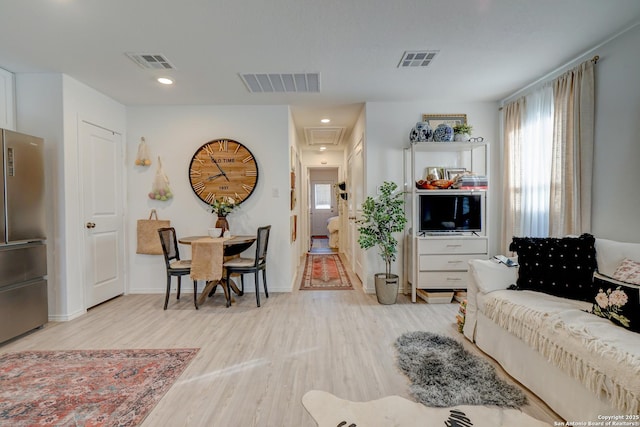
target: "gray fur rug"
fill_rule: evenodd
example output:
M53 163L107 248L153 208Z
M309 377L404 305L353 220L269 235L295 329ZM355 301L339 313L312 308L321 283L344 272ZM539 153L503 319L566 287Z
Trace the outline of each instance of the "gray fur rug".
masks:
M519 408L527 403L526 396L516 387L499 378L493 366L488 362L466 351L460 343L451 338L427 332L410 332L399 337L395 343L398 353L398 366L409 378L412 384L410 390L415 399L427 406L438 407L447 407L459 405L493 405L509 408Z

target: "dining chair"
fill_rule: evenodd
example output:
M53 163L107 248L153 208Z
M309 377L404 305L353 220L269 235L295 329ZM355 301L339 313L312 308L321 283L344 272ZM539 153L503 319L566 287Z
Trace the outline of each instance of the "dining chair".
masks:
M256 253L254 258L242 258L244 257L233 258L225 262L223 265L226 271L226 278L225 285L227 288L227 293L230 299L230 276L235 273L240 274L241 284L241 290L240 295L244 295L244 274L251 273L255 273L255 289L257 306L260 307L259 276L259 271L262 271L263 285L266 298L269 298L266 277L266 259L269 236L271 225L266 226L259 227L257 232L256 249Z
M171 286L171 277L177 276L177 299L180 300L181 284L181 280L182 276L189 275L191 270L191 260L181 260L178 248L178 244L174 227L167 227L165 228L159 228L158 231L163 251L165 262L167 278L167 283L165 300L164 305L164 310L167 310ZM196 309L198 309L197 300L197 281L194 279L194 304Z

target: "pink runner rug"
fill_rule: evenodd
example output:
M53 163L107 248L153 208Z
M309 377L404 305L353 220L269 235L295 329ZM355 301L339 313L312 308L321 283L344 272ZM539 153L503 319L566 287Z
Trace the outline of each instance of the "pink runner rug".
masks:
M307 254L305 269L302 282L300 288L302 290L343 290L354 289L338 254Z
M0 354L0 425L21 426L134 426L140 424L184 370L195 356L199 349L146 349L142 350L88 350L66 351L34 351Z

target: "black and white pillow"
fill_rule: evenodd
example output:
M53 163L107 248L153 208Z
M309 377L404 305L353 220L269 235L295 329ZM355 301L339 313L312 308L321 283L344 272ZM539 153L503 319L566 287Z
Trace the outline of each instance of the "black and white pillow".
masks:
M619 326L623 327L632 331L640 333L640 286L618 280L596 273L594 275L594 284L598 286L598 291L594 298L595 301L590 312L600 317L608 319Z
M509 250L517 253L519 265L518 278L516 284L516 290L532 290L566 298L587 301L593 301L593 297L598 289L593 282L593 274L597 267L595 244L595 237L589 234L584 234L578 237L548 238L514 237L510 245Z

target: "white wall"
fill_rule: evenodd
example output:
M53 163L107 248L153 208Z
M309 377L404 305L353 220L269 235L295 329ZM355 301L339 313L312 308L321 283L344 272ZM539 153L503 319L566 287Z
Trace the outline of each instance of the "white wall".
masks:
M15 78L14 74L1 68L0 69L0 128L12 130L16 130L15 109Z
M467 114L467 122L473 126L473 136L481 136L490 144L491 162L490 184L489 223L490 251L492 255L496 253L499 228L499 215L501 179L500 166L498 162L498 105L494 102L479 102L471 103L429 100L400 103L384 103L372 102L366 104L365 184L366 195L376 195L376 189L384 181L394 181L402 188L404 180L403 164L404 165L403 149L409 146L409 134L412 127L422 118L422 114L450 114L463 113ZM366 252L365 272L366 288L373 289L373 274L385 270L384 262L374 249ZM400 244L397 260L392 267L393 272L400 275L400 282L405 283L402 268L404 261L404 253Z
M17 130L45 138L45 166L47 199L46 203L52 215L47 215L49 308L49 317L53 320L68 320L85 312L83 280L83 265L77 261L82 260L84 231L80 194L80 167L78 160L79 120L86 120L124 135L126 127L126 114L124 106L66 75L54 74L17 74L16 79L16 90Z
M601 57L595 68L596 110L592 223L592 232L597 237L640 243L640 79L637 74L640 69L640 25L607 44L596 49L590 56L597 54Z
M207 205L200 201L191 189L188 178L188 168L194 152L206 142L220 138L234 139L246 145L257 159L259 175L256 191L228 217L232 234L254 234L260 225L272 224L268 255L267 281L270 292L291 291L293 274L290 237L290 209L289 112L287 106L169 106L165 107L131 107L127 109L128 131L127 181L128 195L128 233L135 237L136 219L147 218L151 209L156 209L161 219L170 219L179 236L202 235L216 222ZM129 291L133 293L164 293L166 284L164 262L161 256L136 254L136 240L132 237L129 241ZM163 169L169 179L174 197L166 202L151 200L147 197L158 166L157 156L162 158ZM140 137L145 137L154 164L146 168L133 165ZM189 258L191 254L189 246L181 245L180 249L182 258ZM245 290L253 291L253 278L247 277ZM256 248L252 246L246 254L252 256ZM187 293L191 287L185 286Z
M292 289L296 286L299 281L297 274L299 270L295 267L300 263L301 258L306 252L307 248L303 243L302 233L301 200L300 201L301 187L300 158L299 154L300 146L291 110L289 107L289 124L288 128L289 136L289 168L290 172L295 174L294 186L292 190L295 195L289 194L289 197L296 197L294 208L290 210L290 233L294 232L291 228L295 227L296 240L291 243L291 265L293 270L292 279ZM291 207L291 198L289 200Z

